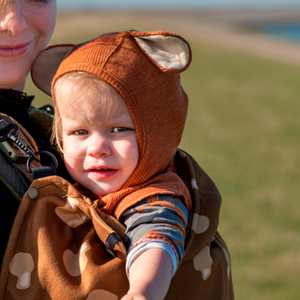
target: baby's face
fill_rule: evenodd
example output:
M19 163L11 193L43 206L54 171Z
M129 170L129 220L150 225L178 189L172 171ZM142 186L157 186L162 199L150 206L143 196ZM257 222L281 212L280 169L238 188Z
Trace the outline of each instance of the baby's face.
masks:
M117 98L112 105L107 106L107 98L110 95L102 95L95 84L90 85L83 93L76 93L64 83L62 87L56 96L57 106L61 117L64 160L68 171L74 180L97 195L104 196L110 193L118 191L124 184L135 170L139 159L139 153L135 127L129 110L122 97L118 94L113 97ZM67 99L72 99L71 104L63 105L67 102L70 103Z

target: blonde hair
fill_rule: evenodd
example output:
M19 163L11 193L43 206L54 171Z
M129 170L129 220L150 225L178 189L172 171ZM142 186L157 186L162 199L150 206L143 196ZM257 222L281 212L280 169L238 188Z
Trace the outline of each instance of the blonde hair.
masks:
M52 131L51 142L53 146L55 146L62 156L63 152L62 125L61 118L62 112L59 111L57 103L57 95L65 83L71 84L71 89L74 94L69 98L63 100L69 103L64 103L64 109L65 109L73 105L81 95L84 95L89 88L91 84L95 85L99 90L99 94L101 94L101 103L96 103L95 109L100 109L106 111L107 118L112 112L114 108L114 104L122 98L115 88L103 80L99 77L93 74L85 72L71 72L65 74L56 81L53 90L53 94L55 106L55 110L53 126ZM93 99L87 99L88 101Z

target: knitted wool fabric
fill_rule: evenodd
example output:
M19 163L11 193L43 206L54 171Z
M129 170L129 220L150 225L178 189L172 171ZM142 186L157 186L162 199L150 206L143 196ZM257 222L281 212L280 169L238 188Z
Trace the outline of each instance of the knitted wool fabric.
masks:
M191 59L190 46L183 38L175 34L163 31L151 32L126 31L119 33L111 33L100 36L86 43L78 45L60 45L48 48L42 52L35 62L33 73L33 79L37 84L38 76L34 73L46 54L49 61L52 52L55 57L60 56L61 63L52 82L52 91L57 79L69 72L79 71L91 73L101 78L115 88L124 99L130 111L135 125L139 150L139 160L137 168L119 191L103 196L99 202L102 210L119 218L126 209L141 200L156 194L168 194L180 196L189 210L191 209L191 203L189 191L177 174L173 165L173 159L181 139L186 119L188 104L188 98L181 85L179 73L183 71L189 66ZM66 53L58 54L64 48L68 49Z

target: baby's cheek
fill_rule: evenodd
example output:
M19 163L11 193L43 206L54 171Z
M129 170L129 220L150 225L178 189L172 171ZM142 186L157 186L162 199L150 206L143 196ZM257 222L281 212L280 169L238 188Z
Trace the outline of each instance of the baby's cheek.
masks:
M64 154L64 161L66 166L69 172L69 169L72 170L74 169L75 170L79 169L82 163L83 159L80 159L77 155L76 157L74 152L74 154L72 154L69 152Z
M67 170L71 177L77 182L79 181L82 175L83 169L81 160L75 159L69 156L65 155L64 158L64 162Z
M136 165L139 158L139 151L137 142L135 138L133 137L131 137L127 140L119 141L119 142L115 144L115 148L118 150L119 154L120 155L128 161L126 162L130 162L130 164L132 164Z
M85 157L84 153L83 153L79 151L75 148L70 147L66 149L66 152L64 149L64 162L67 169L67 170L74 180L77 180L77 176L82 173L84 159ZM76 178L73 177L75 176Z
M64 139L63 142L63 147L64 157L70 159L78 160L83 159L86 155L86 148L83 143L78 143L71 139Z

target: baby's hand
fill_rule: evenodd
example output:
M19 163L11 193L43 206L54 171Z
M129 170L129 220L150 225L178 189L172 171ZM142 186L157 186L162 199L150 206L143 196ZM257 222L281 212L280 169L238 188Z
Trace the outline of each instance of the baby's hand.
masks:
M123 298L122 296L121 300L147 300L147 298L141 294L137 293L130 293L126 294Z

